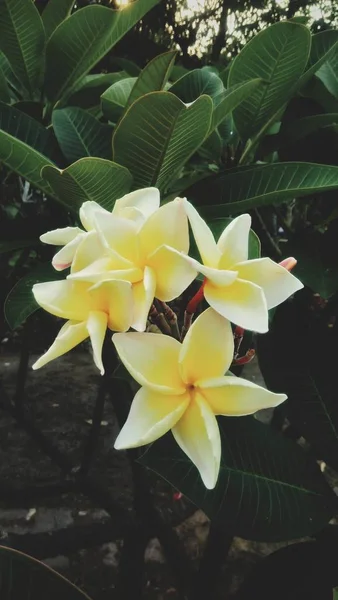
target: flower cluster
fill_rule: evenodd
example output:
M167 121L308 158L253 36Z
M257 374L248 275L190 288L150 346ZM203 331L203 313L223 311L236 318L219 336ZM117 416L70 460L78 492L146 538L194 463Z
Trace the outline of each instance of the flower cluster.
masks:
M220 466L221 444L216 415L239 416L251 414L262 408L277 406L286 399L285 395L272 393L248 381L235 377L228 371L234 355L234 344L230 321L243 328L263 333L268 330L268 311L303 286L285 267L267 258L248 260L251 217L246 214L234 219L223 232L217 242L209 228L192 205L185 199L178 198L161 206L157 188L148 188L128 194L116 202L113 211L109 212L94 202L85 202L80 209L80 219L84 229L69 227L48 232L40 238L44 242L64 247L52 258L56 270L71 268L66 280L36 284L33 291L37 303L50 313L67 320L50 348L32 367L38 368L67 352L86 338L90 338L95 363L103 375L102 348L107 329L114 331L113 341L122 362L141 387L134 398L129 416L115 443L116 448L130 448L150 443L170 430L181 448L196 465L206 487L212 489L216 484ZM195 320L182 342L167 335L146 332L149 313L155 298L165 303L179 297L200 272L204 276L203 294L210 307ZM189 256L189 222L202 262Z

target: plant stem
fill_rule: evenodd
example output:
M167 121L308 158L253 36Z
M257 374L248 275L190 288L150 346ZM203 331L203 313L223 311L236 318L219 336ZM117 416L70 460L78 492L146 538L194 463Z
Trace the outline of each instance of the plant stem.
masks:
M204 287L206 282L205 278L199 289L196 293L191 299L188 303L186 310L186 312L190 314L194 314L196 311L199 305L202 301L204 297Z

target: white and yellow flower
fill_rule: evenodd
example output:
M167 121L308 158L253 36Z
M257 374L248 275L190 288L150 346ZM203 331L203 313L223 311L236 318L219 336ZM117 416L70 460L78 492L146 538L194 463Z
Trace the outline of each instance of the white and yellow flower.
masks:
M302 283L282 266L267 258L248 260L249 242L249 235L251 223L251 217L247 214L242 215L233 220L222 233L217 243L210 229L195 209L187 200L183 200L184 205L202 261L202 264L190 257L185 258L190 264L205 276L204 296L210 306L223 316L242 328L262 333L268 332L268 310L280 304L291 295L303 287Z
M287 398L284 394L275 394L249 381L226 374L233 359L234 343L230 323L212 309L207 309L192 325L182 344L168 336L150 333L118 333L113 336L113 341L121 360L129 372L142 387L135 395L128 418L115 442L115 448L123 449L141 446L152 442L171 430L174 437L181 448L196 466L206 487L210 489L215 487L220 469L221 443L216 415L233 416L249 415L260 409L277 406Z

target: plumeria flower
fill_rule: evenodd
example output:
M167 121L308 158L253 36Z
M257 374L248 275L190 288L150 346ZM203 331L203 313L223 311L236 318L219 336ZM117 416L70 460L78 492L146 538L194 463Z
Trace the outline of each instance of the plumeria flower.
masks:
M189 330L182 344L169 336L150 333L118 333L113 336L113 341L122 362L133 377L142 387L135 395L128 418L115 442L115 449L135 448L153 442L170 430L181 448L196 466L206 487L211 489L215 487L220 469L221 443L216 415L233 416L245 416L264 408L275 407L286 399L285 394L275 394L251 382L226 373L232 361L234 352L234 342L230 323L210 307L198 317Z
M157 188L150 187L132 192L124 196L116 201L112 212L108 211L92 200L84 203L80 209L79 214L84 230L77 227L69 227L56 229L48 232L40 236L40 240L45 243L63 247L60 251L55 254L52 263L55 269L59 271L66 269L71 265L76 255L78 249L87 237L88 232L92 232L92 237L91 244L93 247L95 241L98 253L103 251L98 238L94 230L95 224L94 217L98 212L104 217L113 215L133 220L140 225L154 212L159 208L160 202L160 194Z
M197 276L197 269L184 259L189 249L189 237L188 222L182 199L175 199L161 207L150 215L141 225L134 220L118 217L112 214L105 214L99 211L95 212L93 219L102 245L105 249L100 256L93 260L94 253L88 250L89 237L86 244L79 246L68 280L95 282L111 279L119 279L129 281L132 285L132 291L134 302L134 311L131 326L138 331L144 331L149 311L155 297L165 302L170 301L179 296Z
M302 283L285 268L268 258L248 260L249 240L251 217L247 214L242 215L233 220L225 229L216 243L212 232L193 206L188 201L183 200L185 208L202 261L202 264L192 258L186 257L190 264L205 276L204 289L204 296L210 306L223 316L242 328L262 333L268 332L268 310L280 304L291 295L303 287Z
M104 370L102 362L102 348L107 328L113 331L127 331L131 324L133 309L133 302L131 284L125 281L103 281L96 284L63 280L36 284L32 287L35 299L40 306L53 315L68 320L61 329L54 342L47 352L35 362L32 369L38 369L54 359L64 354L89 337L92 345L94 361L102 375Z

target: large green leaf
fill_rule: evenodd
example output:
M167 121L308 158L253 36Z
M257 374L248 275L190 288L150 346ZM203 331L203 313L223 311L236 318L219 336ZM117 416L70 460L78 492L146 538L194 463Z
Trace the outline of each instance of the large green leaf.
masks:
M224 87L220 78L214 73L205 69L195 69L185 74L170 87L170 92L174 94L184 102L188 103L192 102L203 94L207 95L214 99L224 91Z
M56 271L50 263L43 263L38 265L30 272L18 281L9 293L5 301L4 311L7 322L12 329L16 329L20 325L32 314L40 308L34 298L32 291L32 286L36 283L65 279L65 272Z
M82 108L88 108L100 105L101 100L100 99L101 95L111 86L118 81L127 77L126 73L122 71L114 73L98 74L93 74L85 76L81 81L77 90L69 98L66 105L73 106L78 106Z
M42 19L44 27L47 41L51 35L60 23L66 19L70 14L74 4L76 0L48 0L48 4L43 11L42 15Z
M333 29L324 31L312 36L311 48L308 62L306 66L306 69L300 80L300 87L304 85L320 68L327 60L332 66L335 65L338 48L338 31Z
M114 83L102 94L101 99L102 111L107 119L114 123L118 121L122 114L132 90L137 80L138 79L134 77L122 79Z
M257 338L257 349L260 367L266 383L270 390L287 393L288 400L284 408L285 414L300 436L302 436L312 445L318 459L323 459L335 469L338 469L338 411L336 378L337 360L337 327L328 327L327 321L317 312L308 310L301 301L303 294L292 302L286 303L277 309L268 333Z
M324 127L338 126L338 113L325 113L323 114L315 115L301 118L282 128L280 132L279 141L278 146L283 145L289 145Z
M9 88L7 84L6 78L4 73L0 65L0 100L1 102L10 103L11 99Z
M9 62L4 53L0 51L0 68L3 74L8 85L11 89L11 92L15 94L14 98L18 99L21 98L20 89L21 91L21 86L20 82L13 72Z
M52 160L48 158L54 146L51 133L36 121L24 113L6 104L0 103L0 160L9 168L20 175L39 188L48 193L52 193L50 187L41 177L41 170L44 166L53 164Z
M138 77L127 101L127 107L140 97L150 92L162 90L166 83L170 74L176 55L176 51L170 51L155 57L149 62Z
M87 595L58 573L46 565L29 556L10 548L1 546L0 549L0 592L1 600L38 600L38 598L47 598L50 600L60 600L61 597L65 600L90 600Z
M256 35L243 49L233 62L229 74L229 87L243 82L249 79L262 78L267 85L257 87L250 96L239 105L234 112L234 119L238 130L243 139L247 140L266 128L274 119L278 113L293 94L307 63L310 49L311 37L309 30L304 26L290 22L279 22Z
M316 73L316 77L320 79L331 94L338 100L338 43L336 43L334 49L330 53L328 58ZM338 31L334 31L338 35Z
M46 53L46 72L45 89L48 100L54 103L73 91L78 82L151 8L157 4L159 0L137 0L118 10L96 5L83 8L78 10L56 28L47 44Z
M155 185L163 191L194 152L200 147L209 131L213 107L211 98L207 96L201 96L188 107L174 95L168 92L154 92L140 98L129 107L115 131L113 138L113 155L115 161L127 167L134 177L134 189Z
M106 209L112 209L116 199L121 197L130 191L132 181L132 177L129 171L125 168L108 160L97 158L83 158L62 171L54 167L47 167L43 169L42 176L52 189L55 196L72 211L77 211L84 201L92 200L97 202Z
M225 119L227 115L231 112L240 104L250 96L258 88L264 89L266 84L263 80L258 78L259 79L252 79L243 83L238 84L224 91L220 98L216 98L216 105L214 109L211 128L214 129Z
M219 479L215 489L210 491L205 488L195 467L169 434L151 446L139 460L142 464L152 469L166 479L199 507L214 521L227 532L248 539L270 542L300 538L311 534L321 529L328 523L335 511L337 499L327 484L315 462L309 459L307 455L299 446L275 432L267 425L261 423L252 417L230 418L222 417L218 419L222 438L222 459Z
M32 0L1 0L0 5L0 48L7 58L14 73L31 98L35 97L40 86L43 70L45 35L41 19L38 11Z
M238 168L227 173L206 178L202 182L186 191L188 197L193 199L195 205L203 207L200 212L210 217L222 217L229 214L234 214L249 210L255 207L280 203L286 200L309 195L315 192L333 190L338 189L338 167L311 163L293 162L286 162ZM206 206L205 201L206 197L210 197L212 204Z
M112 128L108 125L100 123L96 118L83 109L76 107L68 107L68 108L53 110L52 122L56 136L62 151L70 163L87 156L92 156L110 159L112 154L111 144L112 136Z

